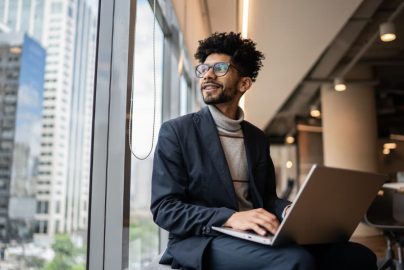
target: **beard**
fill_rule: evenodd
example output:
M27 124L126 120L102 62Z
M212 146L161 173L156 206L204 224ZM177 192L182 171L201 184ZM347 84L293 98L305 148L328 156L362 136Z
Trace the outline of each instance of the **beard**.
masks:
M210 105L220 104L228 102L234 99L236 95L237 89L236 91L236 86L237 82L232 85L228 86L214 82L211 82L218 85L218 89L217 89L212 93L208 92L204 92L203 87L201 87L201 91L203 99L205 103L205 104Z

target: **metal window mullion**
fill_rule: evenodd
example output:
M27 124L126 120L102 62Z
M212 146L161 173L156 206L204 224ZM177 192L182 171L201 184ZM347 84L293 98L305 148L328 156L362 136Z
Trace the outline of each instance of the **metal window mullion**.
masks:
M132 75L129 71L129 63L132 63L133 59L129 54L129 44L133 44L133 39L134 31L131 31L134 21L131 15L134 16L136 1L118 0L114 0L114 8L112 58L112 67L110 91L110 96L108 152L106 201L105 238L105 249L104 270L108 270L127 269L128 261L129 221L129 202L128 198L130 182L130 152L128 142L128 121L127 117L129 111L128 100L130 88L132 80Z
M92 154L90 184L90 195L88 236L87 265L87 270L104 270L105 218L107 173L108 163L108 142L109 122L110 90L112 45L113 23L113 11L114 1L108 0L100 0L99 4L97 46L94 105L92 144Z

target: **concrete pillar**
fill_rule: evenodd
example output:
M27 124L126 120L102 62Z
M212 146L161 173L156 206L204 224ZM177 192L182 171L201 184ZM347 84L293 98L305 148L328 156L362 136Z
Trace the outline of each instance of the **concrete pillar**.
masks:
M375 106L374 89L369 86L360 86L348 85L348 89L343 92L338 92L330 89L330 86L324 86L321 92L323 123L324 164L328 166L373 172L377 172L377 123Z
M326 166L335 167L372 172L377 172L378 168L377 157L378 142L377 141L377 124L375 100L373 87L368 85L348 85L348 90L341 92L333 91L333 86L328 85L322 87L321 92L322 115L323 129L324 163ZM379 234L379 232L361 224L354 233L354 236L367 236Z

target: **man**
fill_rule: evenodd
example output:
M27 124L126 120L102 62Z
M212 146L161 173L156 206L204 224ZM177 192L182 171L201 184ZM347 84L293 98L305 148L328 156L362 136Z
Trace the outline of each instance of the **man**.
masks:
M262 64L263 54L256 50L256 44L248 39L241 39L240 34L230 33L217 33L200 42L195 57L201 64L196 66L195 72L200 81L200 88L204 101L208 106L197 112L167 122L162 125L155 154L152 184L152 201L151 208L155 222L170 233L168 247L160 262L164 264L171 264L172 268L221 270L228 269L277 269L281 270L304 269L376 269L376 257L370 250L358 244L351 243L305 246L292 245L283 247L271 247L235 238L212 231L211 226L226 226L243 230L252 230L259 234L275 233L280 222L287 212L290 202L278 198L276 194L274 166L269 155L269 144L263 132L251 124L243 120L243 111L238 106L239 100L255 81Z

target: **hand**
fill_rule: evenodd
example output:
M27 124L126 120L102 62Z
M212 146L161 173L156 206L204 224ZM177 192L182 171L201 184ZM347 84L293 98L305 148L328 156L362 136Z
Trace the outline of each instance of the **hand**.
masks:
M265 235L267 231L272 232L270 233L275 234L279 226L279 222L276 216L262 208L258 208L260 209L256 209L234 213L226 222L224 226L230 227L234 229L243 230L251 230L255 231L258 235Z

